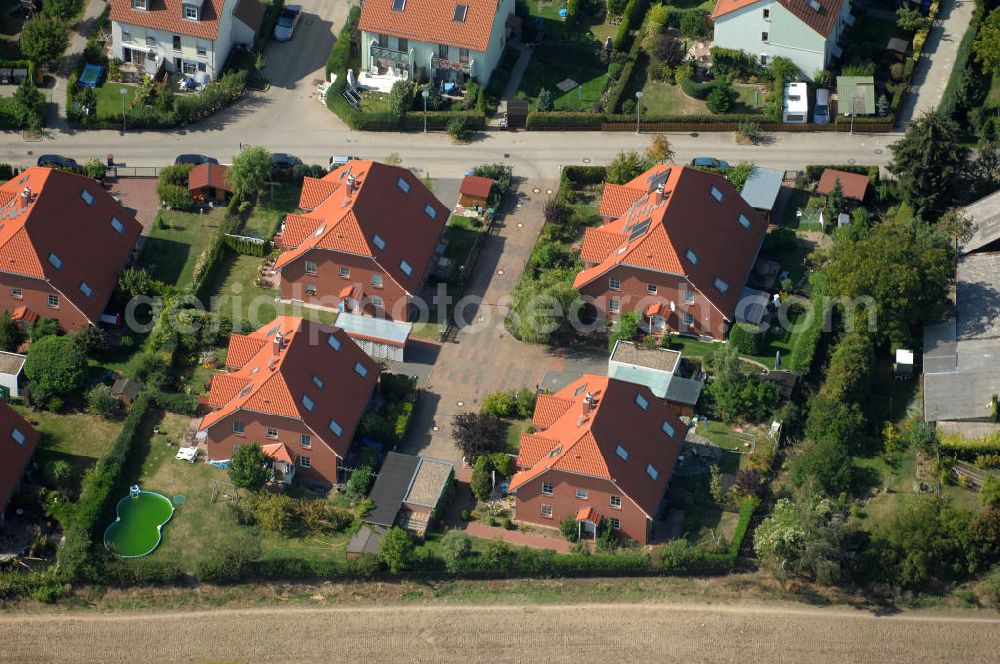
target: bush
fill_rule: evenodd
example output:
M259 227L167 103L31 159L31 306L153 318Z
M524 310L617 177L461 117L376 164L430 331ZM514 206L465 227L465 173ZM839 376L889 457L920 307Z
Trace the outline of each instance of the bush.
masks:
M382 538L381 546L378 556L380 560L391 574L398 574L412 566L415 561L415 544L407 532L397 527L393 527L388 530Z
M559 524L560 531L566 540L572 542L577 542L579 538L579 527L576 520L575 515L571 514L565 517Z
M748 355L758 355L763 351L765 344L764 334L758 326L748 323L736 323L730 331L729 336L729 342L735 346L741 354Z
M449 120L447 126L447 131L452 138L457 141L465 141L470 133L470 125L469 118L464 115L456 115Z
M712 113L721 114L725 113L732 108L735 103L738 96L729 84L722 84L716 86L709 94L705 101L708 108Z
M440 544L442 556L449 572L455 572L460 569L462 561L470 556L472 552L471 539L461 531L454 530L450 530L443 537Z
M0 316L0 350L7 352L16 352L25 339L25 335L21 326L11 318L9 311L5 310Z
M24 374L30 382L30 395L35 404L53 406L55 399L61 399L78 392L83 385L88 364L87 359L80 347L70 337L47 336L31 344L24 367Z
M88 412L106 419L110 419L119 415L121 410L119 400L112 394L110 386L104 384L97 384L87 393L87 404Z
M599 130L604 122L604 118L600 114L583 112L554 112L550 113L530 112L527 117L525 126L526 130L539 130L543 131L556 129L589 131L590 130Z
M700 10L685 12L680 19L680 29L683 36L692 39L703 39L709 35L709 31L707 23L708 12Z
M493 415L497 417L509 417L512 413L514 409L514 394L510 391L497 391L488 394L483 400L481 408L481 412Z
M245 445L239 445L234 449L228 471L230 481L238 487L247 489L251 491L260 491L273 476L272 460L263 451L260 445L256 443Z

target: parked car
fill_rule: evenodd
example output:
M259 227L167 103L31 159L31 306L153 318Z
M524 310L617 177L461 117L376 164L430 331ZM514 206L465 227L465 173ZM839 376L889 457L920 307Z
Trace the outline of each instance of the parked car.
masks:
M331 170L342 166L352 160L361 159L357 156L343 155L335 155L330 157L328 167Z
M180 154L175 160L175 165L182 164L189 164L198 165L206 163L219 164L217 159L203 155L197 154Z
M291 169L295 166L303 163L301 159L293 155L286 153L272 153L271 157L272 163L272 168L277 169Z
M826 89L817 89L813 117L814 123L825 124L830 122L829 101L830 95L830 91Z
M302 9L302 5L285 5L279 14L273 33L273 38L277 41L287 41L291 39L296 26L301 17Z
M729 168L728 162L710 157L700 157L692 159L690 166L715 168L724 171Z
M57 167L66 168L75 168L79 166L76 160L69 157L53 154L40 155L37 161L37 166L49 167L53 168Z

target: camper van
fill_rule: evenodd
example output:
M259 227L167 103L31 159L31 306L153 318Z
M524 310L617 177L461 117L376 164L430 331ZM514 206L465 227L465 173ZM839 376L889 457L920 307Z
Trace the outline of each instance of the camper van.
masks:
M817 89L813 117L814 123L825 124L830 122L830 112L829 108L830 92L828 89Z
M785 86L784 99L783 122L791 124L799 124L808 122L808 92L806 83L802 82L789 83Z

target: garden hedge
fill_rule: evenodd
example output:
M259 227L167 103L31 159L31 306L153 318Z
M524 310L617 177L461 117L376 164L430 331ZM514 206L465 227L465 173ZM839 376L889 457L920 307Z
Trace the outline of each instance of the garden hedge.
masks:
M748 323L736 323L729 332L729 342L735 346L740 353L748 355L758 355L763 351L765 344L764 334L758 326Z
M604 120L603 116L595 113L555 111L551 112L541 112L535 111L528 114L525 125L525 130L550 130L554 129L563 130L600 130Z
M942 434L939 438L939 448L943 452L971 462L979 455L994 454L1000 454L1000 434L993 434L982 438L968 439L959 434ZM984 407L984 417L987 411Z
M939 105L938 110L948 117L953 117L957 102L957 95L964 72L970 66L973 44L981 26L986 10L982 2L977 0L972 18L959 44L948 80Z

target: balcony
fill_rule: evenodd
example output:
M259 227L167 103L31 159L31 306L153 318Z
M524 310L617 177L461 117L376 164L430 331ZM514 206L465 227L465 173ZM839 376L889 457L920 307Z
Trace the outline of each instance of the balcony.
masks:
M405 64L408 65L410 61L410 56L408 52L401 51L379 46L373 42L370 48L370 54L372 58L377 58Z
M437 70L447 70L460 71L466 74L471 74L471 62L462 62L436 57L432 57L432 67Z

